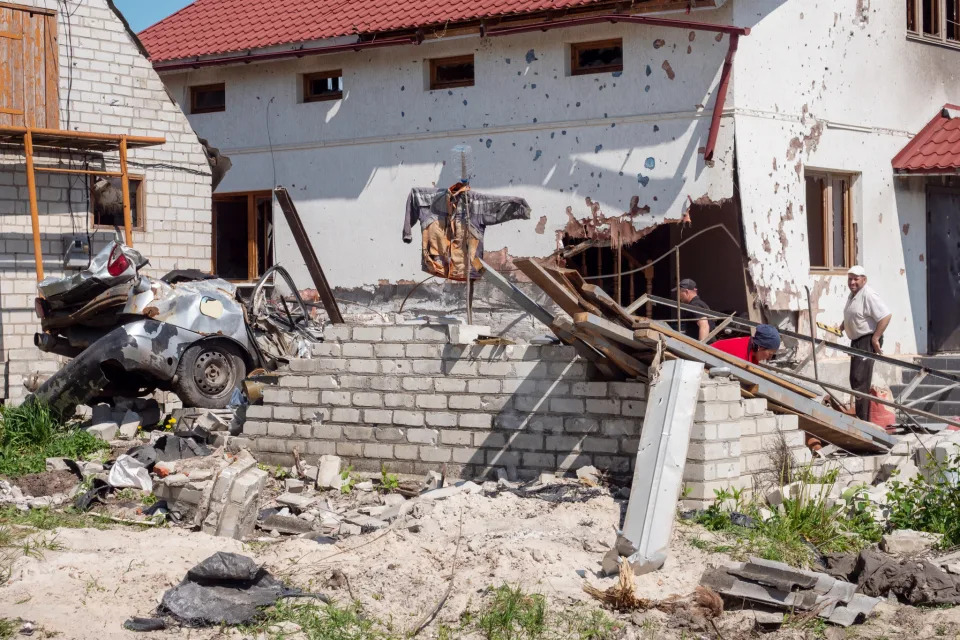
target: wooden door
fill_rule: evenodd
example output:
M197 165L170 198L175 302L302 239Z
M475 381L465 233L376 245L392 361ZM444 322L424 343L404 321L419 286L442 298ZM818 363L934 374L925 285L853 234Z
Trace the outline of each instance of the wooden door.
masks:
M0 7L0 125L24 126L54 129L59 128L59 61L57 45L57 26L55 13L44 10L28 8L15 8L5 4Z
M960 351L960 190L929 186L927 190L927 270L929 353Z

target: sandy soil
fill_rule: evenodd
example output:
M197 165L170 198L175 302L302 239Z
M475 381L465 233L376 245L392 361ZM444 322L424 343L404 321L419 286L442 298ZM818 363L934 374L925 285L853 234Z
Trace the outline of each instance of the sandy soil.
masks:
M596 604L581 590L585 579L604 589L614 579L597 577L603 552L613 540L621 506L607 495L582 503L553 504L503 493L495 498L463 494L436 503L434 510L406 523L420 525L417 533L398 526L324 546L298 537L247 544L178 529L135 530L128 527L105 530L61 530L51 533L62 548L17 561L11 580L0 588L0 617L28 619L60 638L75 639L241 637L232 631L179 629L143 634L124 631L121 623L130 616L151 614L164 591L177 583L191 566L218 550L247 553L294 585L325 593L343 604L356 597L370 616L391 621L398 630L410 629L434 606L447 587L459 543L453 591L437 619L453 625L465 609L476 608L486 588L506 583L544 594L554 608L579 603ZM828 629L828 638L954 637L960 630L960 610L920 610L883 603L868 623L845 631ZM706 566L726 558L691 547L688 540L704 531L682 524L676 530L666 566L660 571L637 578L638 595L653 599L692 592ZM682 628L683 623L657 611L617 616L625 622L624 639L714 637L752 637L753 616L751 612L727 612L709 632ZM809 630L785 629L765 638L810 638ZM335 569L348 576L349 587L332 588L327 581ZM435 623L418 637L434 638Z

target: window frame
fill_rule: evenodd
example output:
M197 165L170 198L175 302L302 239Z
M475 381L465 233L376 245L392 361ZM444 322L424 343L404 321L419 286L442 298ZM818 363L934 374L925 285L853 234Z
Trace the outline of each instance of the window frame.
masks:
M199 114L225 112L226 106L226 101L225 82L200 85L194 85L190 86L190 115ZM222 107L203 107L199 108L196 106L197 98L197 93L204 90L214 90L217 89L224 91L224 101Z
M809 265L811 274L822 275L845 275L850 267L857 263L856 256L853 199L854 187L859 174L852 172L816 169L811 168L804 171L804 195L806 200L807 178L813 178L821 180L823 184L821 195L821 209L823 217L822 243L826 265ZM833 226L835 213L833 209L833 180L843 180L847 181L846 195L843 199L844 210L841 214L844 218L842 224L844 249L844 265L833 264L834 253ZM808 255L810 246L810 240L808 236ZM806 216L810 215L810 211L805 211Z
M428 80L428 86L430 91L475 86L476 80L476 74L475 57L472 53L463 55L429 59ZM468 81L437 81L437 74L438 67L444 64L462 64L469 61L474 67L473 77Z
M216 202L245 202L246 206L247 226L247 277L239 279L227 279L232 283L244 284L257 282L263 275L259 269L260 258L257 231L257 201L261 199L269 199L271 203L271 218L273 191L254 191L213 193L211 203L211 272L217 275L217 216L213 208ZM277 263L276 255L274 251L272 264L266 266L265 270Z
M589 75L593 74L622 72L624 67L623 62L623 38L611 38L609 39L584 42L570 43L569 48L570 53L569 60L569 75L574 76ZM613 46L618 46L621 51L621 63L618 65L614 64L606 65L602 67L579 67L579 55L582 51L593 49L609 48Z
M132 225L131 230L143 232L146 230L145 216L146 210L146 179L144 174L128 174L128 179L132 184L135 180L138 182L135 193L136 201L136 207L131 206L131 217L136 216L136 224ZM97 230L113 230L116 226L123 227L123 222L121 218L121 225L97 224L94 208L94 203L93 190L95 181L98 176L90 175L88 182L88 187L90 195L90 228ZM110 179L122 180L118 177L111 177Z
M908 39L916 41L960 49L960 24L957 25L956 38L948 38L947 19L947 11L948 3L955 3L957 16L960 19L960 0L931 0L937 12L937 34L926 34L923 29L923 12L924 0L907 0L906 15L906 35ZM909 30L911 10L913 14L914 30Z
M341 100L343 97L342 81L343 75L342 69L334 69L336 70L321 71L306 73L302 74L301 86L302 98L302 103L308 103ZM311 81L315 79L329 79L331 78L340 78L341 89L337 91L320 94L312 94L309 90Z

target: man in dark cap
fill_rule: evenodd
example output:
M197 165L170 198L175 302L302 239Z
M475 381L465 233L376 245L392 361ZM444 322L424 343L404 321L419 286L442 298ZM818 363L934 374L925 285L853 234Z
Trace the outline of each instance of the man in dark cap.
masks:
M780 334L776 328L770 325L763 324L756 327L754 335L750 337L733 338L714 342L711 346L724 352L752 363L759 363L770 359L775 355L781 344Z
M681 316L682 325L679 330L691 338L704 342L713 328L713 323L708 319L689 311L683 310ZM699 297L697 286L694 280L687 278L679 281L679 296L681 303L701 309L707 312L711 311L708 305Z

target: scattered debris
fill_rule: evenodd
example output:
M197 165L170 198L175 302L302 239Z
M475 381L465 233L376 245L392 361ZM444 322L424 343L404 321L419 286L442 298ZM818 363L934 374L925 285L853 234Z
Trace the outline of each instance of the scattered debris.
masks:
M181 623L190 626L238 625L252 622L259 615L259 608L275 604L278 599L290 597L313 597L328 603L328 597L316 594L307 594L298 589L289 588L255 563L251 558L234 553L218 552L189 570L181 583L164 594L160 608L161 612L168 613Z
M130 487L149 492L153 490L153 483L147 468L143 463L131 456L124 454L119 457L110 469L107 481L113 488L121 488Z
M880 544L880 549L890 554L906 556L915 556L926 552L939 544L944 536L937 534L907 530L895 530L883 535Z
M856 593L857 585L839 580L827 574L796 569L786 564L751 557L747 563L731 563L720 567L708 569L701 578L701 585L708 587L733 601L750 601L789 611L809 612L834 624L846 627L863 620L879 603L880 599Z

